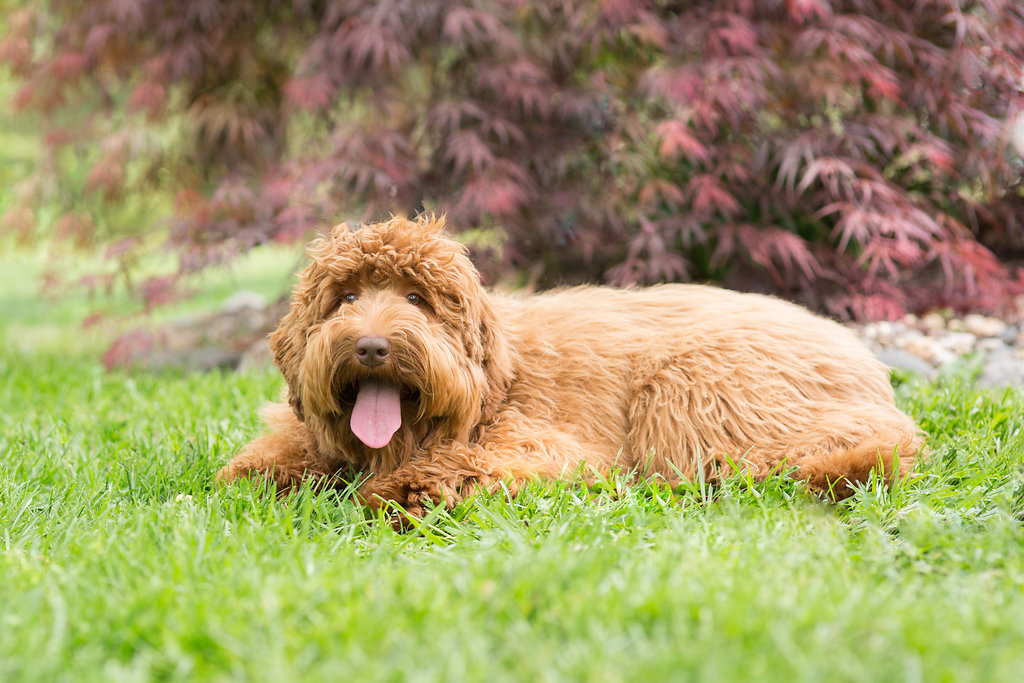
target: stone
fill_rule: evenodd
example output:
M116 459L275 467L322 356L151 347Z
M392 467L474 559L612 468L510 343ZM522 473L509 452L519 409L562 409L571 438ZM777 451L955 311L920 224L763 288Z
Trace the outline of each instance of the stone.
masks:
M878 324L874 322L864 324L860 329L859 334L864 340L876 341L878 337Z
M978 337L998 337L1007 329L1007 324L1003 321L997 318L975 314L969 314L963 318L964 330Z
M863 339L874 342L883 347L892 345L897 337L908 332L909 328L903 322L881 321L864 324L860 329L859 335Z
M262 369L271 367L274 363L274 358L266 338L262 338L254 342L242 353L239 364L239 371L245 372L257 369Z
M886 348L875 353L876 358L883 363L891 368L908 372L913 373L931 380L936 374L934 368L927 362L915 355L905 350L894 348Z
M894 335L894 327L892 323L887 321L880 321L877 323L878 327L878 333L876 339L880 344L885 345L890 344Z
M974 348L977 338L972 334L968 332L951 332L951 333L937 340L937 342L942 348L947 349L956 355L964 355L971 352Z
M978 385L984 387L996 387L1019 386L1024 384L1024 359L1018 358L1012 353L991 353L986 359L977 381Z
M164 349L149 354L140 360L136 367L144 370L153 371L172 369L182 370L187 373L208 372L214 370L233 370L237 368L241 358L240 353L220 348L206 346L189 349Z
M1018 325L1008 325L1000 336L1000 338L1005 344L1012 345L1017 343L1020 332Z
M999 338L984 338L977 341L975 346L975 350L987 352L1000 352L1003 350L1010 350L1010 347Z
M882 362L891 367L933 379L939 376L946 366L959 367L957 361L975 354L968 364L982 375L981 383L986 386L1024 385L1024 323L1016 317L1012 318L1016 323L1012 324L1000 318L973 313L954 319L950 310L940 310L918 317L909 314L896 321L880 321L851 328Z
M946 322L942 315L936 312L930 312L920 319L919 324L920 328L927 332L933 332L946 329Z
M267 308L268 302L264 296L256 292L248 290L241 290L228 297L221 305L221 310L226 313L237 313L246 310L261 310Z
M924 335L916 329L909 329L895 336L893 340L893 346L898 349L905 349L912 339L922 338Z
M909 338L905 350L911 354L929 363L934 366L938 366L946 364L956 359L956 354L943 346L935 339L925 336Z

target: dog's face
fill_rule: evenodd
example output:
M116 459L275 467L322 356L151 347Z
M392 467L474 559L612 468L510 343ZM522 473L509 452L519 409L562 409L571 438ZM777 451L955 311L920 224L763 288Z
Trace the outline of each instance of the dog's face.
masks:
M289 400L296 413L322 440L340 445L347 453L396 449L407 453L428 438L466 439L510 381L503 341L476 272L462 246L442 235L443 221L423 218L417 221L397 219L351 231L345 226L335 227L331 239L317 241L311 250L312 262L301 274L289 312L270 339L275 359L289 385Z

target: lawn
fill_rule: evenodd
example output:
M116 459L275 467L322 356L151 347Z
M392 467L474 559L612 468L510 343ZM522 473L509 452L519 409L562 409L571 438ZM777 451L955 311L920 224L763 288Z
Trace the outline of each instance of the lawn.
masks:
M923 385L901 377L898 401L929 431L933 458L918 468L916 480L891 490L869 485L841 506L821 503L788 479L754 484L735 477L722 488L604 485L535 485L514 501L480 497L448 513L436 509L418 529L401 535L357 505L348 494L303 492L279 503L248 482L218 490L214 473L259 428L256 409L281 389L274 371L205 375L105 373L97 359L102 335L85 338L77 326L89 304L79 295L48 302L33 296L32 263L5 256L0 264L0 424L0 681L98 680L611 681L627 680L932 681L1017 680L1024 667L1024 475L1024 392L972 391L962 375ZM240 269L228 284L244 286L270 272L263 266Z

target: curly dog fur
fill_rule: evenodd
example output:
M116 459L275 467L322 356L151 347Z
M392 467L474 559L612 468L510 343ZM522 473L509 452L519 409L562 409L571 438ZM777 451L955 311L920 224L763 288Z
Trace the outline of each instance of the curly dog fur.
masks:
M711 479L742 468L758 478L785 471L833 497L842 497L877 469L889 478L905 474L922 451L922 435L912 420L895 407L887 369L844 327L779 299L704 286L672 284L633 290L581 286L528 297L486 292L463 247L443 234L444 219L394 220L353 230L342 224L311 248L312 263L300 274L289 311L269 340L277 363L287 382L288 404L270 404L265 414L273 432L250 443L219 473L222 481L255 474L271 477L282 491L306 477L328 477L351 467L368 475L360 497L373 506L392 501L419 515L426 500L452 505L479 487L494 490L504 484L513 494L526 480L586 472L604 475L618 468L675 482L700 474Z

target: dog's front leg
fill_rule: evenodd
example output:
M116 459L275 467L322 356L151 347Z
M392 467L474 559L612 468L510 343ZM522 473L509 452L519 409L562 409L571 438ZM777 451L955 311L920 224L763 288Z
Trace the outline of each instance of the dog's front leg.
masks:
M564 471L573 469L586 459L587 450L584 446L559 430L540 428L523 420L501 420L483 435L482 443L445 442L413 456L410 461L392 472L379 474L370 479L361 490L362 499L371 507L378 508L389 502L397 503L411 515L422 516L425 502L451 507L480 490L494 493L503 490L514 497L528 481L538 479L557 479Z
M475 444L446 443L415 455L410 461L391 472L374 476L361 488L360 495L370 507L379 508L389 503L398 503L409 515L422 516L425 512L425 504L443 505L450 508L479 490L495 492L505 488L511 496L517 493L522 480L497 465L483 448Z
M330 472L321 459L316 457L307 447L277 433L273 433L258 438L250 443L236 456L217 473L217 482L226 483L241 477L259 477L275 483L278 494L285 494L295 489L304 479L311 478L321 485L329 479Z

